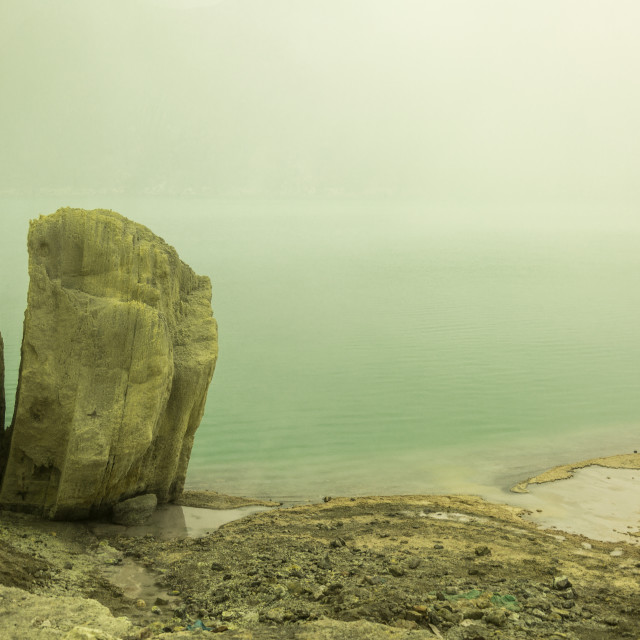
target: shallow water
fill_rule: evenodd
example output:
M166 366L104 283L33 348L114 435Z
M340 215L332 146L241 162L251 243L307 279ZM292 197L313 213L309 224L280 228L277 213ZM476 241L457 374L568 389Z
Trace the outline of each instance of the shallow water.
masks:
M150 534L160 539L166 539L193 537L202 537L224 525L235 520L266 510L266 507L252 506L229 509L212 509L198 508L167 504L157 508L147 523L143 525L127 526L104 523L94 523L91 527L96 535L113 534L124 535L128 537L139 537Z
M111 208L146 225L170 242L197 272L212 276L214 309L220 325L220 357L189 468L188 485L232 493L284 499L316 499L324 495L442 492L471 492L494 497L507 485L558 463L639 449L640 383L640 226L628 212L537 208L468 210L384 201L276 201L128 198L120 196L1 199L3 286L0 325L6 344L9 402L14 394L27 281L26 220L64 205Z

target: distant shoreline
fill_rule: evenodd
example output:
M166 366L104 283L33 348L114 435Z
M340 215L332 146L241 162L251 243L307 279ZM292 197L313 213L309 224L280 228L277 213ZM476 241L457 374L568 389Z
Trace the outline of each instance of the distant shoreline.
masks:
M578 462L555 466L537 475L520 482L513 486L510 491L514 493L528 493L528 486L534 484L542 484L570 478L573 476L576 470L585 468L591 466L597 466L615 469L640 469L640 454L635 452L632 454L620 454L611 456L594 458Z

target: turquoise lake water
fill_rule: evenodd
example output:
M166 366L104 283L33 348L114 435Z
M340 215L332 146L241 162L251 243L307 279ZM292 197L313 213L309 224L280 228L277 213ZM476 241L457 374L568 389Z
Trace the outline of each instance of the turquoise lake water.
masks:
M220 331L220 356L191 461L187 483L230 493L292 499L315 499L322 495L427 492L473 492L492 497L511 483L557 463L640 449L640 225L629 211L530 207L475 210L407 202L342 200L229 200L93 196L0 198L2 233L2 295L0 326L5 342L9 404L15 392L23 316L28 282L26 243L28 220L66 206L110 208L148 226L175 247L184 261L213 280L213 304Z

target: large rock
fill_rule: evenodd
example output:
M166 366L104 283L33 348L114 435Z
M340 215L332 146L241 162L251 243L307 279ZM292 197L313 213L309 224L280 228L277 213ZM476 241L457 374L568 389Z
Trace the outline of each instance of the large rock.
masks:
M125 500L117 504L113 507L112 522L128 526L142 525L150 519L156 509L157 499L154 494L146 494Z
M217 354L217 331L211 308L211 284L207 277L196 275L164 241L145 227L107 210L87 211L67 208L31 222L28 239L30 280L14 421L9 434L10 448L0 492L0 503L13 508L35 512L51 518L80 518L105 512L120 500L144 493L154 493L162 503L181 494L196 429L201 420Z
M0 437L4 430L6 405L5 402L4 371L4 345L1 333L0 334Z

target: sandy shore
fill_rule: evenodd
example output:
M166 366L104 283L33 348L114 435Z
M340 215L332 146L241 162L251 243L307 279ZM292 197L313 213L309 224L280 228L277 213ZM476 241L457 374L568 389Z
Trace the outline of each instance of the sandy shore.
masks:
M214 634L234 640L353 640L445 638L449 640L530 639L597 640L638 637L640 614L640 547L634 544L638 521L636 473L623 456L624 468L603 467L592 462L568 465L528 481L529 493L512 494L518 505L495 504L472 496L404 496L332 499L325 503L282 508L208 492L185 495L186 506L164 506L148 527L136 529L98 523L55 523L20 514L0 512L0 637L9 639L126 640L149 638L175 639ZM611 541L611 529L623 537ZM588 522L588 538L580 523Z
M510 503L528 509L530 518L540 526L584 535L598 540L639 542L640 518L640 454L635 453L593 459L571 464L557 466L518 484L512 490L514 494L508 498Z

